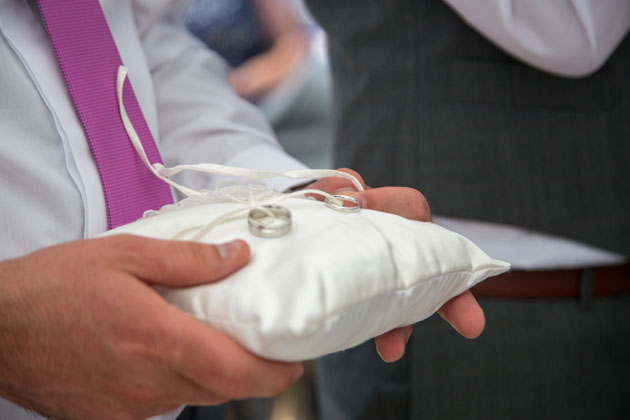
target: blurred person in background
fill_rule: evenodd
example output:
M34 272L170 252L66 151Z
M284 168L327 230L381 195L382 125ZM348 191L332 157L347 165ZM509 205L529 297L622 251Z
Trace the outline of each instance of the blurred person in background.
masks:
M355 167L370 185L387 184L405 185L422 189L432 207L435 222L466 235L493 256L513 263L512 275L483 283L477 290L487 317L486 333L473 342L464 341L431 319L418 325L411 339L408 354L400 363L389 365L374 363L379 358L371 344L323 358L317 368L320 413L323 420L408 419L616 419L626 417L630 407L630 327L625 320L630 318L630 217L630 40L626 36L630 22L630 3L626 0L489 0L361 1L307 0L310 10L329 35L335 99L335 165Z
M332 165L331 150L332 145L331 78L327 59L325 34L314 22L300 0L193 0L183 16L183 21L190 31L210 48L224 58L230 67L230 82L237 93L258 105L272 125L280 142L288 153L314 168L328 168Z

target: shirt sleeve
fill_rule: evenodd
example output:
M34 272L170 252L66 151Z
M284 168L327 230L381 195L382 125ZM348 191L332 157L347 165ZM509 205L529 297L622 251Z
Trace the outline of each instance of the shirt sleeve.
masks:
M152 78L158 118L159 141L163 159L168 166L209 162L241 167L279 171L304 169L305 165L288 155L278 143L272 130L263 115L256 107L235 94L228 81L228 66L220 57L195 38L184 28L179 18L187 1L151 0L134 0L134 13L141 41ZM201 189L211 188L218 178L204 174L184 173L179 175L179 181L192 188ZM301 181L281 179L274 179L266 183L271 187L282 191L296 185Z
M625 0L443 0L469 24L492 42L516 58L536 68L554 74L567 77L584 77L594 72L602 66L627 33L630 26L630 2Z

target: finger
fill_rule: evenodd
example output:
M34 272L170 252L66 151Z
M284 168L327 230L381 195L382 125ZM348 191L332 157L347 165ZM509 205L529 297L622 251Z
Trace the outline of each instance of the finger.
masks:
M202 406L217 405L227 403L228 399L206 390L188 379L174 372L170 372L170 375L155 383L160 389L150 396L150 400L144 401L143 398L136 398L131 400L131 408L136 410L137 418L147 419L172 412L182 406Z
M485 325L485 317L482 309L473 295L469 290L462 294L451 299L440 308L438 312L451 326L463 336L467 338L476 338L483 332Z
M361 192L354 192L349 190L341 193L355 198L361 203L361 207L369 209L398 215L412 220L425 221L432 221L430 208L427 201L422 193L414 189L405 187L383 187L368 190Z
M173 287L184 287L216 281L222 279L245 265L249 259L249 248L246 242L239 240L217 245L211 245L193 242L159 240L130 235L117 235L98 240L114 242L113 247L117 251L109 261L116 265L120 264L130 273L150 284L156 284Z
M118 395L122 395L121 400L132 406L144 411L144 419L155 415L172 411L181 405L216 405L226 402L227 398L203 388L189 379L170 369L164 369L166 366L158 366L162 369L153 370L154 375L139 375L118 385Z
M232 339L181 313L181 317L171 331L177 332L172 346L173 350L168 363L176 370L202 387L228 399L240 399L250 397L272 397L284 390L302 375L303 367L301 363L286 363L272 361L260 358L247 351Z
M159 403L173 405L176 407L183 405L216 405L224 403L229 400L226 396L220 395L201 386L189 378L185 377L181 373L170 370L168 376L161 383L162 388L161 392L155 400Z
M335 194L341 190L347 190L356 191L356 188L350 180L344 178L330 177L326 177L318 180L307 187L309 189L317 189L331 194ZM362 177L355 171L345 168L340 168L338 171L347 173L355 177L365 189L368 189ZM321 199L318 195L314 197Z
M411 326L404 327L395 329L375 338L376 349L382 360L389 363L394 362L403 357L406 345L413 331Z

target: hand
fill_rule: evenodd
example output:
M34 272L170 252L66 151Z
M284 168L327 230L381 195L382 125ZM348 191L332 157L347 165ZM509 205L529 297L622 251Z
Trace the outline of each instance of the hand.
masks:
M276 39L272 47L267 51L252 57L230 72L229 77L230 84L238 95L251 100L260 98L274 89L292 73L303 58L306 52L307 44L305 36L299 27L295 32L283 34Z
M358 173L346 168L340 170L354 175L366 189L362 192L357 192L350 181L340 178L323 178L306 187L320 190L333 194L340 194L354 197L361 203L360 207L391 213L414 220L427 222L432 220L429 206L424 196L418 191L410 188L400 187L386 187L374 189L367 187ZM470 291L466 291L462 294L451 299L437 311L453 328L466 338L476 338L482 333L485 326L485 319L483 311ZM395 329L375 338L377 350L382 359L387 362L394 362L398 360L404 355L405 347L412 333L412 325Z
M282 0L257 0L252 3L257 15L270 38L271 45L268 50L252 57L230 72L229 80L236 93L243 97L254 100L268 93L289 77L304 58L309 49L308 37L298 21L292 9Z
M151 286L183 287L217 281L245 265L249 257L249 249L242 240L216 246L195 243L162 241L126 235L118 235L100 239L76 241L44 249L24 257L0 263L0 396L46 416L67 419L142 419L173 410L183 404L216 404L231 399L272 396L282 391L302 374L302 365L267 361L250 354L229 338L211 329L169 305Z

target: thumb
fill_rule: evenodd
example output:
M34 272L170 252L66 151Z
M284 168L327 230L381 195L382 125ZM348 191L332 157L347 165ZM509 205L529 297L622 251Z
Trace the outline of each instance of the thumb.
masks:
M249 259L249 248L246 242L242 240L237 240L217 245L211 245L195 242L173 241L160 240L128 235L116 235L106 239L110 239L119 241L117 248L127 271L151 285L160 285L170 287L184 287L213 282L226 277L245 265Z

